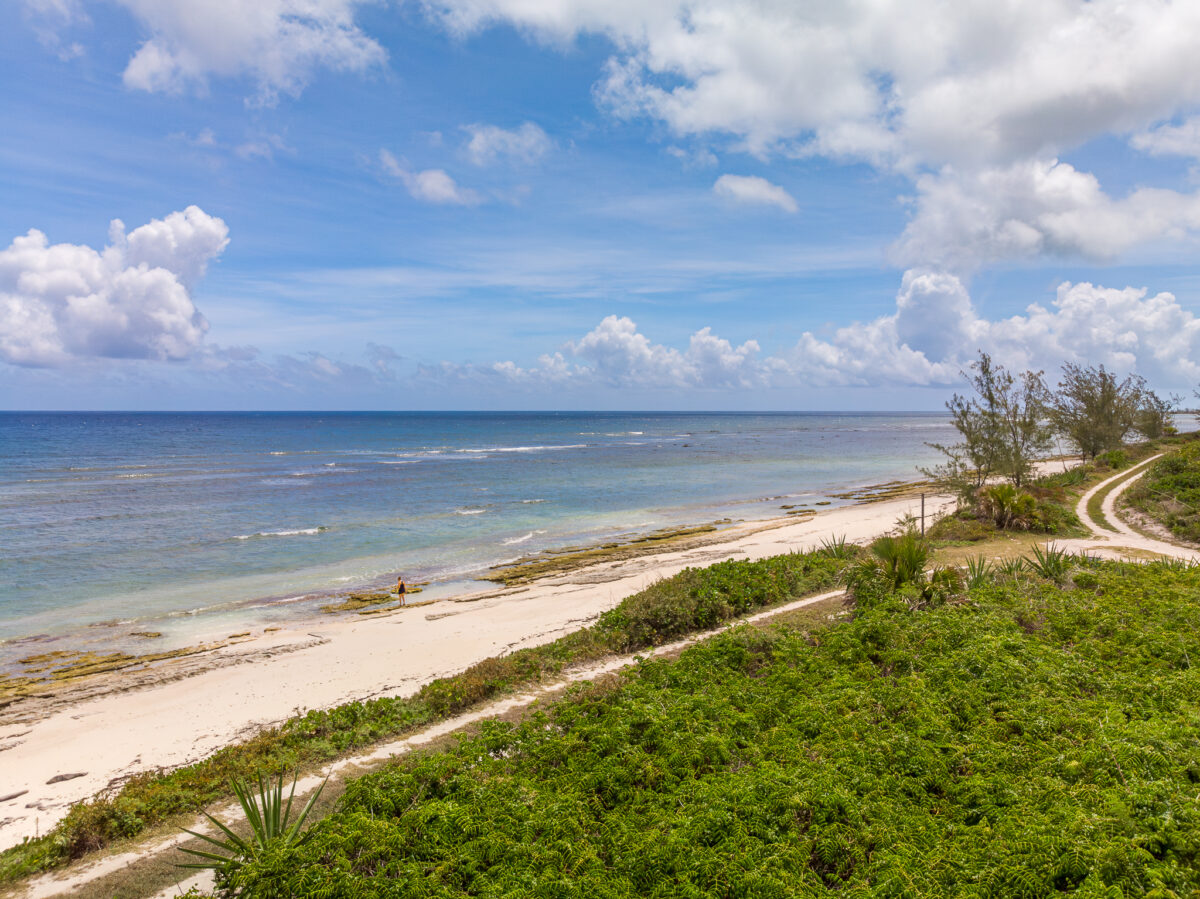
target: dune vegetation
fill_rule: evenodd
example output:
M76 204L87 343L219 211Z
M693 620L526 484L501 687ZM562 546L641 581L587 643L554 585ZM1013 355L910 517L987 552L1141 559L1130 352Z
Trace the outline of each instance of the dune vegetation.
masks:
M317 824L302 846L257 859L220 884L222 895L398 896L1013 896L1183 896L1200 889L1200 679L1200 570L1179 565L1103 563L1062 556L1055 581L1039 576L1033 566L980 576L969 589L929 590L933 577L898 584L891 571L857 582L855 615L817 630L794 626L742 627L688 649L678 659L645 661L620 677L586 686L518 723L491 723L453 749L404 760L351 784L334 814Z

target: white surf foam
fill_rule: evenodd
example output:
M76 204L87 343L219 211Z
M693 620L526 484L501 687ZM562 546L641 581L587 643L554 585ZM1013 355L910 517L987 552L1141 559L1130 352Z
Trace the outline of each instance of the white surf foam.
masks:
M241 535L235 535L233 539L243 540L266 537L281 537L305 535L315 535L327 531L325 526L311 528L286 530L271 532L258 532L253 534Z

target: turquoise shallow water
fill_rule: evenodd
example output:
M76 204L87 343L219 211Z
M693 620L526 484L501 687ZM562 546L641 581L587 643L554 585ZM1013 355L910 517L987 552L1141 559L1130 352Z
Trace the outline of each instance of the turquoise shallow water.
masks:
M169 633L287 617L328 591L380 584L402 570L410 580L431 580L430 597L456 590L490 565L544 548L720 518L759 518L779 515L781 504L811 502L848 487L917 476L915 465L934 461L926 442L952 439L947 417L941 414L311 413L220 414L0 413L0 640L67 633L96 625L152 621Z

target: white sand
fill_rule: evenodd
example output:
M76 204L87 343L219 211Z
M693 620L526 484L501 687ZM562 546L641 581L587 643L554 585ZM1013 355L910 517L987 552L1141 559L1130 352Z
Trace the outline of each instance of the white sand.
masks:
M766 530L760 521L730 528L720 543L598 565L470 602L448 600L387 615L323 620L309 632L281 630L219 652L209 667L173 681L167 664L156 682L123 692L115 692L56 709L39 721L0 725L0 795L28 791L0 804L0 849L51 828L73 804L134 773L189 764L265 725L277 723L304 709L319 709L370 697L408 695L432 679L460 671L476 662L513 649L545 643L582 626L648 584L686 568L731 558L754 559L810 548L832 534L861 542L891 529L902 514L919 512L919 499L907 499L826 511L809 520L782 519ZM951 502L948 497L929 495L925 503L930 519ZM48 785L55 776L83 772L84 776Z

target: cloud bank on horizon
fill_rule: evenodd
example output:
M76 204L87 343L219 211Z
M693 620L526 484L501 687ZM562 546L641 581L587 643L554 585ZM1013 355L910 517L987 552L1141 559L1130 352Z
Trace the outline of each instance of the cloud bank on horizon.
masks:
M568 389L742 390L952 384L979 348L1014 366L1054 369L1063 362L1099 362L1175 388L1200 381L1200 324L1189 298L1145 284L1101 286L1105 273L1065 280L1016 314L988 315L972 297L970 284L982 273L1048 265L1111 266L1150 250L1173 265L1190 265L1200 227L1200 193L1190 168L1200 162L1200 71L1193 63L1200 32L1200 4L1167 0L1012 0L922 0L859 4L716 0L429 0L406 17L361 0L266 0L259 4L186 0L116 0L144 36L128 53L119 75L126 90L196 105L218 89L240 89L247 110L280 110L329 77L346 86L382 78L402 57L392 29L423 29L448 36L460 60L492 32L515 30L528 52L564 59L587 41L605 47L590 79L595 120L571 129L559 110L536 109L536 95L522 95L524 114L500 125L465 112L455 131L426 132L424 150L363 146L358 167L407 196L412 217L448 216L447 234L471 216L518 215L538 171L576 163L605 134L639 128L698 179L687 204L711 203L711 214L806 224L818 214L805 191L823 177L889 179L908 188L894 201L908 216L879 250L901 284L897 293L880 295L872 314L831 322L764 350L767 334L731 341L694 302L675 315L692 336L678 347L652 342L628 314L591 312L592 330L563 333L524 363L500 351L487 361L417 359L408 376L412 384L547 394ZM224 220L200 209L200 203L124 234L117 222L106 248L54 243L34 229L0 252L0 360L16 366L68 367L85 359L191 360L198 370L227 372L243 362L205 344L206 321L194 299L199 278L231 241ZM26 17L44 45L64 60L88 51L89 6L77 0L25 0ZM292 383L296 360L327 376L376 377L378 359L340 364L324 353L298 349L255 371L274 383ZM277 134L238 146L286 147ZM505 188L483 185L500 170L513 174ZM592 228L585 203L578 221Z

